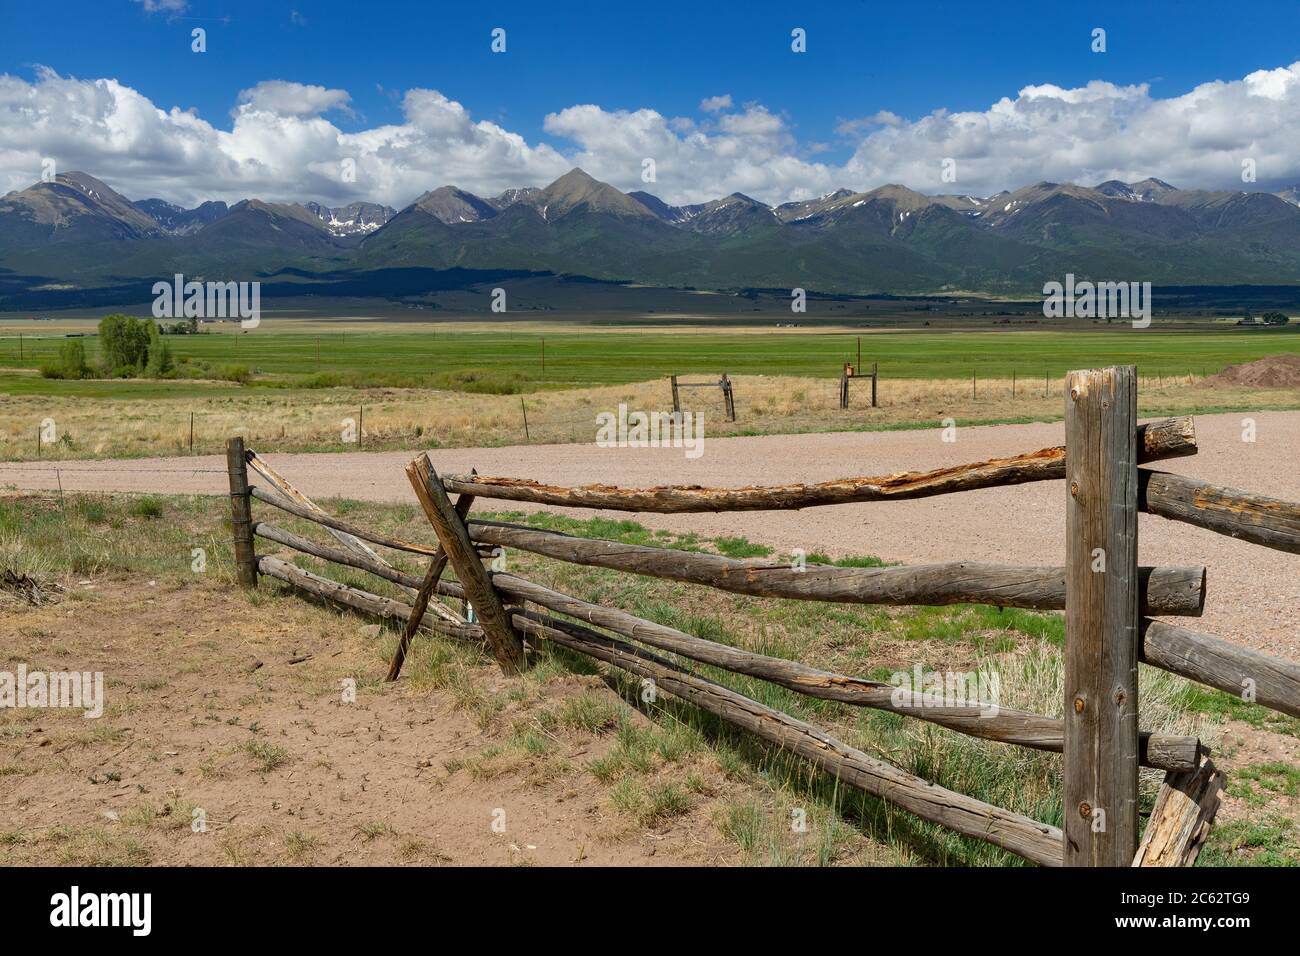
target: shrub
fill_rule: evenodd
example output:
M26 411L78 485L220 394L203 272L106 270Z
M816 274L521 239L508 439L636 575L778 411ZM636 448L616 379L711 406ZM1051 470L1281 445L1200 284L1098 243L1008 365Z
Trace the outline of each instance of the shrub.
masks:
M141 517L150 518L160 518L163 513L163 506L161 500L155 497L146 496L135 500L130 507L131 514Z
M58 363L61 369L63 378L72 379L82 379L90 372L87 363L84 342L78 338L65 340L60 346Z
M240 384L247 384L252 378L251 372L247 366L239 365L227 365L222 367L218 370L217 377L223 380L234 382Z
M159 324L155 322L148 322L148 357L145 371L147 376L151 378L162 378L173 372L174 366L170 345L163 340Z

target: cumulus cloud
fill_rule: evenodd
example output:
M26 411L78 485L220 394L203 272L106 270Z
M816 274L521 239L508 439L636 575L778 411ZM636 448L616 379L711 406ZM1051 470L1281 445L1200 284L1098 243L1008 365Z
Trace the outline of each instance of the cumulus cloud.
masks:
M544 131L578 144L572 160L594 176L625 190L644 189L676 203L702 202L737 191L770 201L803 198L833 189L837 172L830 166L808 162L797 155L797 145L782 119L758 104L750 104L738 111L720 114L712 127L693 126L683 131L655 110L608 110L592 104L570 107L545 117ZM649 184L641 179L643 158L654 159L657 181Z
M282 116L309 116L345 107L351 98L345 90L278 80L262 81L251 89L242 90L238 97L239 103L252 109L273 113Z
M823 142L799 143L787 117L759 103L734 104L729 94L702 100L702 118L668 117L651 108L611 110L588 102L547 114L543 128L551 142L533 142L495 122L474 118L465 106L436 89L410 89L400 95L401 121L345 132L334 121L351 103L348 91L271 79L238 93L226 129L177 106L161 106L116 79L77 79L39 67L33 80L0 74L0 190L23 188L40 178L42 158L52 157L61 171L83 169L132 198L156 196L187 204L209 199L319 200L334 203L366 199L402 206L427 189L450 183L489 196L513 186L543 185L576 165L624 190L647 189L674 203L699 202L738 190L771 203L807 198L844 186L859 190L899 181L922 191L986 194L1043 180L1093 183L1113 178L1129 181L1154 175L1183 187L1239 188L1242 159L1254 159L1261 189L1300 181L1300 62L1231 80L1207 82L1178 97L1154 98L1146 85L1118 85L1098 80L1073 89L1046 83L1027 86L979 111L936 111L912 120L887 111L837 124L841 161L831 162ZM955 159L957 182L942 182L943 161ZM646 157L655 160L656 182L641 179Z
M187 205L214 198L232 202L251 197L275 201L319 200L336 203L365 199L403 206L424 191L449 182L490 194L517 185L550 182L573 165L549 144L530 145L520 136L488 121L475 121L462 106L434 90L408 90L402 101L403 122L346 133L322 114L350 102L346 91L279 81L266 81L239 94L229 130L220 129L190 110L159 108L135 90L112 79L80 80L40 67L34 82L0 74L0 191L24 188L40 178L42 159L53 158L59 171L81 170L100 178L130 198L159 197Z
M1240 80L1207 82L1182 95L1163 99L1152 97L1147 85L1119 86L1097 80L1071 90L1048 84L1024 87L1015 98L1004 98L979 112L936 111L916 121L886 125L863 136L843 170L856 182L899 181L925 191L954 188L941 180L942 159L956 159L957 189L965 193L989 193L1038 181L1070 181L1088 185L1112 178L1130 181L1153 175L1182 187L1244 189L1240 176L1244 158L1255 160L1260 187L1276 187L1300 180L1300 157L1293 148L1300 135L1300 62L1285 67L1255 72Z

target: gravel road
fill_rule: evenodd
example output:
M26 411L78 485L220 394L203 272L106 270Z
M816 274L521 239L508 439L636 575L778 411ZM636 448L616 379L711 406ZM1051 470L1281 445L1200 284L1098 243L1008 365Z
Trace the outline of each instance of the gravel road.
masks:
M605 483L629 486L680 483L725 486L823 480L939 467L1028 451L1064 442L1060 423L961 428L955 442L943 443L939 430L824 434L708 439L703 456L691 461L681 449L615 449L586 444L432 450L437 470L526 477L559 484ZM736 534L787 551L799 548L833 555L868 554L909 563L961 559L1037 564L1064 563L1064 488L1058 481L917 500L832 506L800 512L640 516L646 525L713 535ZM1197 628L1266 651L1300 660L1300 557L1243 543L1183 524L1143 515L1139 536L1140 560L1146 564L1206 564L1209 570L1207 608ZM1159 465L1165 470L1291 500L1300 499L1300 412L1255 412L1256 442L1242 441L1242 414L1198 416L1199 455ZM267 455L268 460L309 496L415 502L402 468L414 453L402 452ZM215 494L227 490L223 457L199 457L58 463L64 490ZM0 462L0 487L29 490L57 488L54 464Z

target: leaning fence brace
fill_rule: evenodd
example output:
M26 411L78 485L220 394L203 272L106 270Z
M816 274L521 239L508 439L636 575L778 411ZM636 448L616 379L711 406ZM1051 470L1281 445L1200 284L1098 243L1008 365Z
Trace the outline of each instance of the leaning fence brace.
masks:
M519 479L437 474L427 456L416 457L406 472L439 541L435 547L371 531L325 513L235 437L227 444L237 562L241 583L254 587L259 572L336 605L405 624L387 678L397 679L410 642L419 630L484 644L508 674L521 670L540 641L550 641L654 682L662 690L795 753L841 780L926 819L1046 865L1191 865L1212 823L1224 781L1197 738L1141 732L1135 668L1139 661L1231 693L1250 687L1258 704L1300 716L1300 666L1151 616L1200 616L1205 600L1205 567L1139 567L1136 562L1137 514L1143 511L1286 551L1300 551L1300 505L1136 467L1196 452L1193 421L1187 417L1136 425L1136 370L1125 367L1070 373L1066 389L1066 446L928 472L779 487L727 489L670 486L642 489L549 486ZM1066 610L1065 720L1002 708L992 715L977 707L935 707L892 686L724 645L484 567L482 559L499 547L514 547L557 560L698 584L736 593L849 603L934 604L961 602ZM836 503L910 498L1052 479L1066 479L1067 565L1061 569L966 562L866 569L810 565L797 574L787 565L579 538L528 526L469 518L476 497L636 512L693 512L799 508ZM915 717L975 737L1062 754L1064 828L1051 826L930 784L657 655L654 650L770 682L806 695ZM253 537L387 580L413 599L410 603L373 594L254 552ZM326 529L336 542L323 544L250 516L253 498ZM1166 778L1139 847L1135 788L1139 765L1166 770ZM430 559L424 576L406 574L382 559L371 544ZM437 600L437 595L472 602L478 615L472 622ZM248 485L247 464L267 480L270 490ZM441 577L449 563L458 580Z

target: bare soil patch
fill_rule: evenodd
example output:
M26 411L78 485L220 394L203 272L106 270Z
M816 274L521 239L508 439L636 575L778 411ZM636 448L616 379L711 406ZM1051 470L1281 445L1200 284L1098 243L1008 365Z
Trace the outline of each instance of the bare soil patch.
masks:
M1229 366L1203 382L1207 385L1217 387L1288 388L1300 387L1300 354L1282 353L1265 357L1255 361Z
M286 596L261 593L255 602L217 582L158 583L114 577L75 587L57 604L0 607L3 669L103 671L107 709L99 720L69 710L0 710L0 864L503 864L727 864L740 852L717 828L718 807L744 790L702 754L691 769L700 783L680 812L646 821L618 809L607 786L585 769L612 745L608 730L552 729L546 754L535 756L504 745L512 727L593 691L618 702L598 676L567 675L542 687L508 687L492 665L472 668L467 681L481 700L503 692L502 703L485 719L451 689L379 684L377 678L387 637L359 620ZM344 703L342 690L346 679L356 680L356 701ZM201 815L207 832L194 832Z

